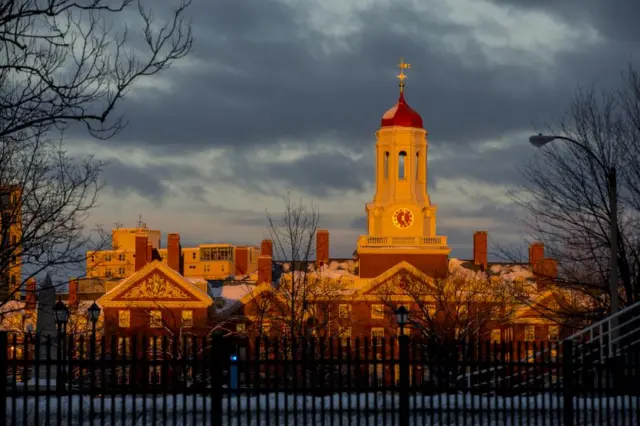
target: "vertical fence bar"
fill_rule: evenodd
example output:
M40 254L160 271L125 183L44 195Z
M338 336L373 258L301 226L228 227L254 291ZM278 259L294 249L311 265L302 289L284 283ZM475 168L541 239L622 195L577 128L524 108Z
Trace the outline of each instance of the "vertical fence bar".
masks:
M7 419L7 387L8 383L7 379L8 361L8 335L6 331L2 331L0 334L0 418Z
M222 426L222 413L223 409L222 404L222 392L223 382L222 384L223 364L222 356L223 350L223 346L222 336L218 334L214 334L212 337L212 352L211 356L210 369L212 377L211 398L211 422L212 426ZM226 397L231 398L230 394Z
M400 362L400 378L399 401L399 423L401 426L405 426L409 425L409 337L403 334L399 335Z
M563 414L564 426L573 426L574 422L573 397L573 372L574 368L573 361L573 340L568 339L563 342L563 390Z

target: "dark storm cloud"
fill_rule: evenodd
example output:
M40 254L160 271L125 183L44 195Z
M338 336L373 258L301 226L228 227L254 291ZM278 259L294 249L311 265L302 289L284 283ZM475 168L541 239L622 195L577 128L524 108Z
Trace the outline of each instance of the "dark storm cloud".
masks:
M596 27L611 40L596 48L584 46L557 56L542 72L522 52L503 49L502 54L520 55L521 61L494 62L469 27L440 21L436 15L419 13L404 5L377 6L352 18L362 24L361 30L342 42L312 29L305 20L305 2L297 3L297 9L275 0L202 2L194 2L189 13L193 18L196 41L193 53L185 61L197 64L169 74L174 93L146 91L144 96L126 98L117 112L124 114L131 125L111 143L115 146L142 144L150 153L165 152L179 153L224 147L235 174L219 177L219 182L277 196L291 187L322 197L344 189L362 191L373 179L372 167L374 136L381 114L394 103L397 95L394 65L402 55L412 64L407 84L407 101L422 114L432 149L460 150L460 154L430 163L430 185L436 185L439 178L464 177L488 183L510 183L517 178L515 168L524 154L517 148L485 153L473 151L473 143L531 127L534 120L552 118L566 108L578 81L590 83L598 78L613 80L624 65L634 45L614 42L624 36L630 38L637 29L622 19L620 28L610 24L622 13L604 8L610 1L542 1L538 7L581 25L601 11L603 19ZM309 147L310 154L292 163L282 164L248 159L257 148L277 148L293 142ZM167 189L158 176L144 179L130 169L115 177L115 186L153 194L165 194ZM313 147L320 139L327 147L339 146L351 152L365 154L364 160L355 161L342 154L315 153ZM464 51L454 49L445 42L451 36L464 37ZM491 30L500 37L510 37L498 21ZM571 14L575 5L585 5L586 12ZM503 0L505 7L526 1ZM640 2L624 1L630 9ZM125 173L133 173L134 179L124 179Z
M369 181L373 179L374 173L372 156L356 159L336 150L321 152L308 152L295 161L260 161L252 152L247 152L236 155L229 155L228 160L229 168L235 172L231 175L218 176L214 173L215 181L248 189L263 193L269 192L275 195L281 196L290 190L296 190L314 197L325 197L337 191L341 192L350 190L357 191L365 190Z
M334 134L335 143L359 150L366 149L378 124L380 115L393 104L397 95L394 65L402 53L412 64L407 89L407 100L424 115L426 125L433 137L459 144L529 125L532 117L548 109L571 93L573 79L583 74L569 65L550 83L543 83L535 69L525 66L493 64L467 28L438 21L436 17L417 13L394 4L388 10L380 6L357 17L363 24L362 31L348 39L348 51L338 49L335 41L305 25L297 11L272 0L259 1L213 2L209 5L193 4L197 40L192 57L209 66L173 75L172 82L176 89L169 102L158 99L130 99L121 106L131 123L125 134L127 139L146 141L150 148L173 150L226 146L245 149L257 144L262 146L289 139L304 141L326 134ZM469 33L464 52L457 53L442 41L444 36ZM391 28L396 21L411 30L400 33Z
M636 0L540 0L533 1L526 0L490 0L494 3L501 5L511 5L524 8L542 10L556 15L575 26L582 25L590 25L594 27L606 37L613 40L637 42L640 38L640 26L637 21L640 16L640 2Z
M141 196L153 201L160 202L164 196L170 192L170 187L166 184L172 180L178 180L188 177L193 177L200 176L198 172L184 166L144 165L142 166L125 163L118 159L111 159L105 167L104 176L106 186L111 187L114 191L123 193L130 192L134 192Z
M504 144L499 147L491 148L479 146L470 146L465 150L457 150L450 146L445 146L432 148L431 152L437 152L439 156L430 158L428 169L429 181L430 188L437 188L440 179L456 179L462 177L472 182L496 185L515 184L522 181L521 164L536 153L534 149L524 136L521 140L511 139L508 144Z

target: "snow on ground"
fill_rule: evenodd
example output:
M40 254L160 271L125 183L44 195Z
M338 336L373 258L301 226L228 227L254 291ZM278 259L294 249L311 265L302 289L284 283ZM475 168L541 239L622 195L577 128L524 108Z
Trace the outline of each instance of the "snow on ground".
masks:
M92 424L103 421L107 424L163 425L167 424L188 425L210 424L212 417L210 397L200 395L172 395L153 397L115 397L93 398L93 413L105 413L89 419L91 398L77 395L72 397L50 398L48 404L44 397L38 398L38 422L35 418L35 399L28 397L25 411L24 397L7 398L7 419L13 419L9 424L35 426L42 424ZM310 424L328 424L332 422L352 425L367 424L398 424L399 406L398 396L379 393L347 394L316 397L274 393L255 396L240 395L222 399L223 425ZM453 424L502 425L541 424L562 424L563 402L562 396L552 395L497 397L462 394L440 395L417 395L410 398L410 424L448 425ZM581 425L617 424L637 425L640 420L638 410L640 402L638 397L621 396L606 398L574 398L574 423ZM80 412L84 420L80 423Z

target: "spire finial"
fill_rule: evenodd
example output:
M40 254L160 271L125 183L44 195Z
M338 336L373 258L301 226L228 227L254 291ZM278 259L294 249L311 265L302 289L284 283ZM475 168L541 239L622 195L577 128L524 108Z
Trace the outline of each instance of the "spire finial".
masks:
M406 77L406 76L403 71L405 69L410 69L410 65L409 63L405 63L402 57L401 56L399 65L398 66L400 69L400 74L397 76L400 81L399 85L400 89L400 93L403 93L405 84L404 81Z

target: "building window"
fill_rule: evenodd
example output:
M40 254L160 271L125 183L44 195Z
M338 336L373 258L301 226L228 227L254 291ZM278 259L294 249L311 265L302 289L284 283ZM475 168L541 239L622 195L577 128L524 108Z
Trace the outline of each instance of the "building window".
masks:
M240 323L236 325L236 331L239 333L245 333L246 331L246 325L244 323Z
M161 328L162 326L162 312L158 310L152 310L154 311L150 311L150 327L153 328Z
M351 337L351 327L348 327L341 330L340 335L341 346L345 347L348 346L349 340Z
M205 264L204 267L204 272L210 272L210 266L209 264Z
M119 277L120 276L124 276L126 271L124 267L120 267L118 270Z
M398 179L403 181L406 177L406 169L405 171L406 163L406 157L407 155L405 151L401 151L399 154L398 161Z
M193 326L193 311L191 310L183 310L182 313L182 326L186 328L194 327Z
M112 277L112 273L110 268L107 268L105 271L105 275L107 278L111 278Z
M524 329L524 339L525 341L530 342L535 341L535 326L533 325L526 325Z
M200 259L204 261L216 261L218 260L233 261L234 257L233 255L234 251L234 247L212 247L200 248Z
M129 337L118 337L117 344L117 355L122 356L130 356L131 350L131 342Z
M419 179L419 171L420 157L420 153L418 152L416 152L416 156L415 161L416 159L415 166L415 178L417 182Z
M389 152L385 152L384 159L384 166L383 164L384 172L384 178L387 179L388 179L389 173Z
M130 326L130 311L128 310L119 310L118 313L118 323L120 328L129 328Z
M548 329L548 340L551 341L557 341L559 338L559 326L549 326Z
M376 327L371 329L371 339L373 346L381 346L383 345L384 337L384 328L382 327Z
M124 254L120 254L119 256L119 260L121 261L125 261L126 259L126 255Z
M106 254L105 256L105 260L106 262L110 262L111 260L111 254Z
M339 318L343 319L347 319L350 318L351 314L351 306L347 304L340 304L339 307Z
M196 252L193 252L192 255L192 259L195 260L196 258Z
M397 336L399 337L402 335L406 336L410 336L411 334L411 329L408 327L406 326L402 328L398 327L397 330Z
M160 364L155 366L149 366L149 384L154 384L158 385L162 383L161 382L162 373Z
M128 385L129 383L130 371L130 366L117 366L116 369L117 384L122 385Z
M501 329L492 329L491 331L491 335L490 340L491 338L491 343L500 343L501 341Z
M371 318L374 319L384 319L384 304L375 304L371 305Z

